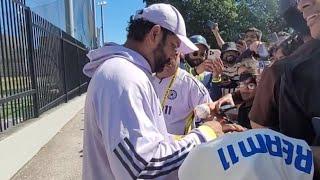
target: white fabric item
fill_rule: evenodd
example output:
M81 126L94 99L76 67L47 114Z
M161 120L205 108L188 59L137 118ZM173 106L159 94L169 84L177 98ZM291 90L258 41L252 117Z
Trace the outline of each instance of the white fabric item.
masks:
M208 180L224 179L222 180L312 180L314 169L311 149L305 141L291 138L269 129L257 129L239 133L231 133L205 144L199 146L191 151L179 170L179 180L193 180L195 179Z
M178 50L179 51L185 54L189 54L190 53L198 50L198 49L188 38L187 39L185 22L182 16L178 10L173 6L169 4L166 4L161 3L157 4L154 4L147 7L137 13L134 18L138 19L142 18L143 19L159 25L164 28L165 28L170 31L177 35L177 37L181 40L181 44Z
M170 90L170 92L166 101L163 108L164 118L166 122L166 126L169 133L179 135L183 135L186 119L191 112L192 112L197 105L206 103L211 102L210 96L207 90L202 83L195 78L190 74L183 69L179 68L177 76ZM161 80L156 77L152 80L156 92L162 102L168 86L173 76L166 78Z
M181 164L191 149L198 144L207 141L206 136L199 129L195 129L189 134L177 142L167 131L159 100L155 92L152 84L149 78L152 78L151 69L146 59L135 51L126 48L115 44L107 44L106 46L89 53L90 62L86 64L83 71L87 76L92 77L88 88L85 106L85 117L83 169L83 180L99 180L103 179L114 180L143 179L177 179L177 169Z

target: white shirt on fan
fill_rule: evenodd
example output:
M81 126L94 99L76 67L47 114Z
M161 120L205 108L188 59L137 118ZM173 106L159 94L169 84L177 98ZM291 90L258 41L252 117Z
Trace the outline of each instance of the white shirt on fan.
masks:
M180 68L178 70L177 76L171 87L167 98L163 107L163 111L164 117L166 124L167 129L169 133L179 135L183 135L186 122L186 119L196 106L202 104L206 103L211 102L210 96L207 90L203 84L198 80L186 71ZM152 82L154 86L156 92L159 97L160 101L162 101L164 97L167 90L169 84L173 76L166 78L161 80L155 76Z
M312 180L314 171L313 161L311 149L305 141L288 137L284 135L269 129L256 129L244 132L227 134L208 143L199 146L191 151L179 170L179 180L192 180L196 179L207 180L282 180Z

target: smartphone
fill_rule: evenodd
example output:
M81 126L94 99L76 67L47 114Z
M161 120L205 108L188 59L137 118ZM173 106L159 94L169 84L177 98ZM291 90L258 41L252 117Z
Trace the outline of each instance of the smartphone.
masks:
M207 59L214 61L217 59L219 59L221 55L221 51L218 49L209 49L207 55Z
M221 106L219 110L219 113L222 114L223 114L228 111L234 109L238 107L231 105L223 105L225 106Z

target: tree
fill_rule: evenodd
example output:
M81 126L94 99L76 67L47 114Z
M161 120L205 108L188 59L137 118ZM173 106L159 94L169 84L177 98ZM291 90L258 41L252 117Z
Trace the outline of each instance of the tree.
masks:
M237 3L237 11L238 17L237 21L239 25L240 30L244 30L248 28L249 27L255 27L261 30L262 30L263 34L265 35L269 34L273 32L278 32L284 30L286 27L284 22L282 18L280 17L279 12L279 6L280 0L238 0ZM267 40L265 36L264 35L264 40Z
M180 11L185 20L187 29L188 36L198 34L205 36L208 41L213 47L217 47L213 35L205 26L206 23L209 19L219 24L220 32L225 41L235 41L239 34L250 27L256 27L264 32L264 34L268 34L272 32L277 32L283 30L284 24L279 16L277 16L278 12L278 6L279 0L164 0L143 0L148 5L163 2L172 4Z

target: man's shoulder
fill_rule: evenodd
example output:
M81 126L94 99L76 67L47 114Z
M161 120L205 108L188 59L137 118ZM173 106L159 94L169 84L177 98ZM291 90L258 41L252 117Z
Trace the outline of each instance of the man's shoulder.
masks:
M114 85L120 85L124 87L127 86L135 84L137 85L141 84L145 84L149 82L149 79L146 71L145 73L144 69L123 58L119 57L115 57L108 60L101 65L97 71L92 79L98 79L103 80L106 84L107 86L108 82L109 82Z
M319 70L320 66L320 41L318 40L312 40L312 42L309 42L307 47L309 48L307 53L304 53L304 55L291 60L286 65L285 74L287 77L289 76L306 78L314 76L318 76L320 74Z
M179 75L178 77L181 81L186 83L190 85L191 84L202 85L202 83L195 77L191 74L187 72L187 71L180 68L179 69Z
M180 84L184 86L184 87L189 89L190 90L195 90L195 88L200 90L204 95L206 90L206 89L202 82L200 81L195 77L189 73L187 71L180 68L179 69L179 75L178 77L181 82Z
M289 56L289 60L287 64L287 68L286 69L292 70L296 68L298 68L306 64L307 64L311 63L310 59L319 58L320 60L320 40L309 40L311 41L307 42L300 47L296 52Z

